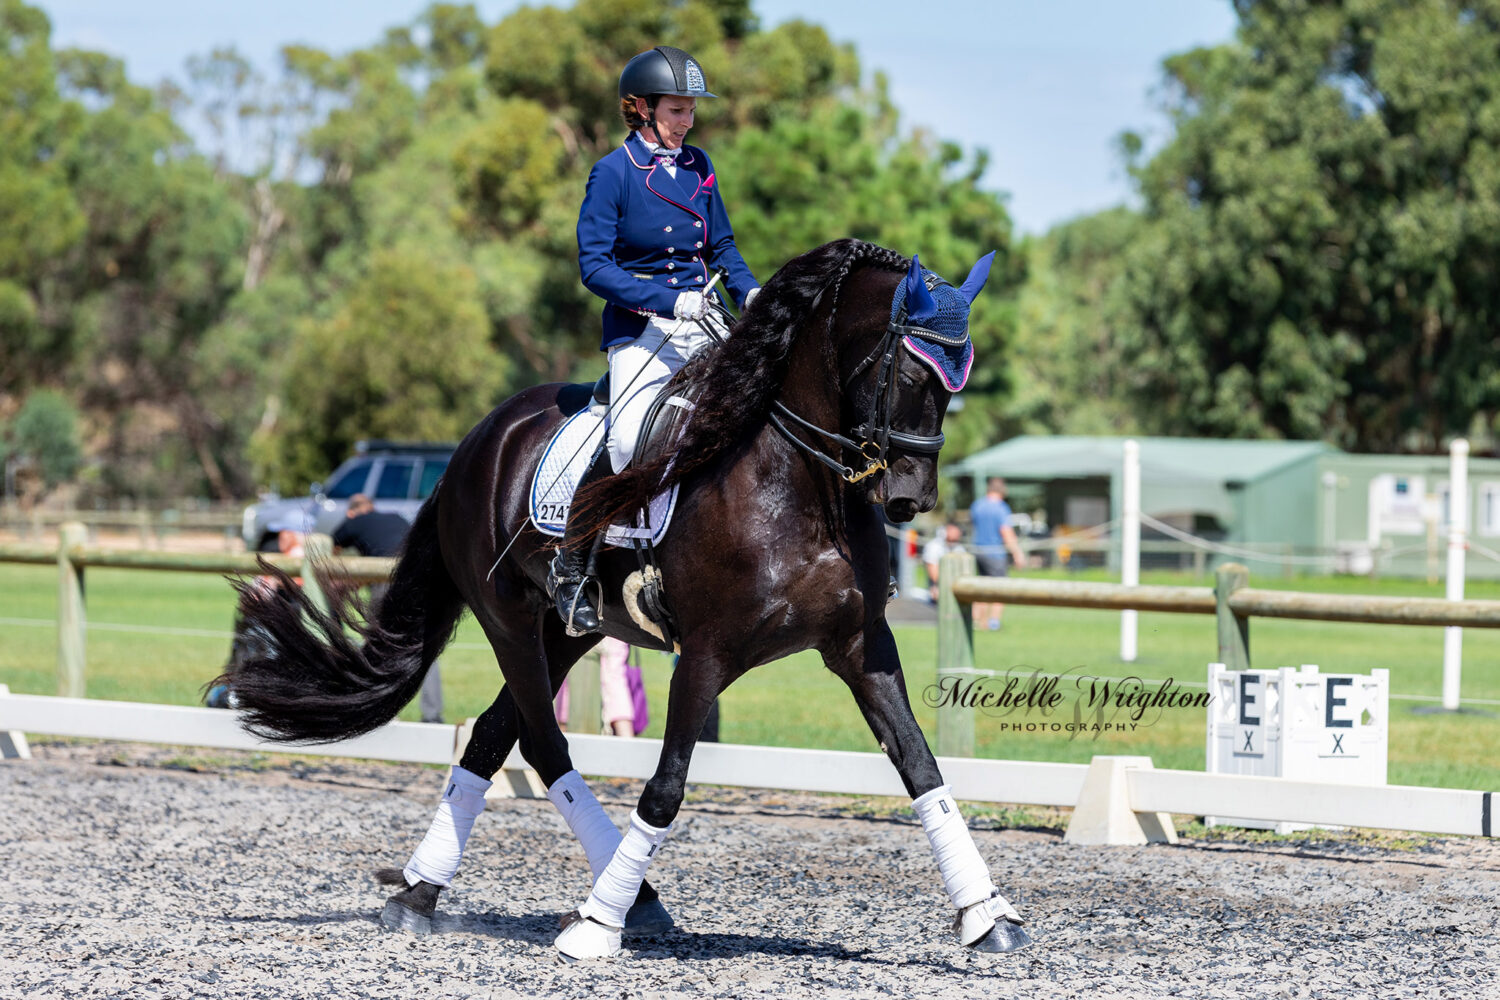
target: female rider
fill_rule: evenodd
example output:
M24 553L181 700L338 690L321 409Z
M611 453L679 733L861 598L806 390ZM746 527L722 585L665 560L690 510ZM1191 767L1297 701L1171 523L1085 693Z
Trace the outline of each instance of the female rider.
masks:
M608 352L611 407L606 437L610 468L597 461L584 476L578 488L624 468L631 458L646 411L665 383L699 350L713 341L701 324L708 314L707 288L716 269L725 272L724 285L743 309L759 288L737 248L710 160L702 150L683 143L693 124L696 98L710 97L701 68L687 52L660 45L631 59L619 77L620 112L631 132L622 145L598 161L591 171L577 227L580 272L584 286L605 300L601 349ZM600 621L585 586L589 549L571 520L552 567L552 584L559 613L573 633L597 631Z

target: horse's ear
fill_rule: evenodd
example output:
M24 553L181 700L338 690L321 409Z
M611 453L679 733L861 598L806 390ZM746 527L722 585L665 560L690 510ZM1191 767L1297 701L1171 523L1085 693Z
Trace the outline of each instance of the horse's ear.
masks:
M996 252L992 251L977 262L959 289L967 301L971 304L985 285L991 269Z
M929 320L937 315L937 304L922 277L922 270L916 255L914 254L905 284L905 294L908 322L915 323Z

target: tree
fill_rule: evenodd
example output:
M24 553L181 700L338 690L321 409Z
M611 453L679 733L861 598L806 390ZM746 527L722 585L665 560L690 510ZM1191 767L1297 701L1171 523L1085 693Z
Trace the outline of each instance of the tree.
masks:
M1140 216L1127 208L1116 208L1059 225L1044 236L1030 240L1024 249L1027 266L1026 281L1019 294L1017 333L1007 357L1014 393L1004 405L1002 427L1013 433L1111 434L1134 433L1141 424L1131 405L1132 369L1123 361L1124 338L1132 323L1123 294L1124 263L1141 227Z
M0 392L19 390L56 372L67 356L67 337L48 321L47 279L85 235L85 219L70 188L67 164L60 154L74 138L81 116L80 109L61 98L56 83L57 66L50 45L50 26L43 12L16 0L0 0L0 220L0 352Z
M416 251L390 250L376 252L367 274L349 288L336 311L328 319L308 321L299 328L285 367L279 425L256 439L262 478L285 490L298 490L323 477L350 453L357 440L372 438L456 440L498 402L497 389L505 375L505 362L488 347L488 329L477 280L467 267L438 264Z
M30 394L14 419L9 433L0 442L5 452L0 458L8 464L13 458L27 461L36 469L46 487L50 488L72 480L82 462L77 412L64 396L53 390L39 390Z
M1494 420L1500 405L1500 357L1494 349L1500 294L1500 4L1443 0L1237 0L1241 23L1236 44L1186 53L1166 62L1175 137L1136 174L1146 204L1144 225L1127 254L1125 284L1133 321L1124 359L1138 374L1137 398L1147 426L1176 433L1319 438L1358 450L1435 450L1446 437Z

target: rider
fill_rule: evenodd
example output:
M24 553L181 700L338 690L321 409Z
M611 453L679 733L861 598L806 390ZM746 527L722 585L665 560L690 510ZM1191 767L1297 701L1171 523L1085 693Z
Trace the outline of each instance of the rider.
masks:
M699 63L681 49L660 45L629 60L619 79L620 110L631 132L622 145L598 161L590 173L577 228L580 273L585 287L605 300L601 349L608 352L611 406L606 440L610 469L596 461L580 482L578 489L628 465L647 409L668 379L712 339L701 323L709 312L708 289L715 269L725 272L725 286L743 310L760 288L737 248L711 162L702 150L683 143L694 122L696 98L711 97ZM600 622L585 587L589 547L571 518L551 571L557 610L573 632L596 632Z

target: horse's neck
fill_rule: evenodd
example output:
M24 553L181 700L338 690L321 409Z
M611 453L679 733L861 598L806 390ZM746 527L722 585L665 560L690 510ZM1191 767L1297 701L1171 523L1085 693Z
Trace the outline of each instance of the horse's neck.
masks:
M821 334L825 327L820 318L811 322L794 344L789 357L788 373L778 400L797 415L830 431L842 432L840 425L841 411L836 372L831 369L829 360L825 356ZM815 329L819 336L811 335Z

